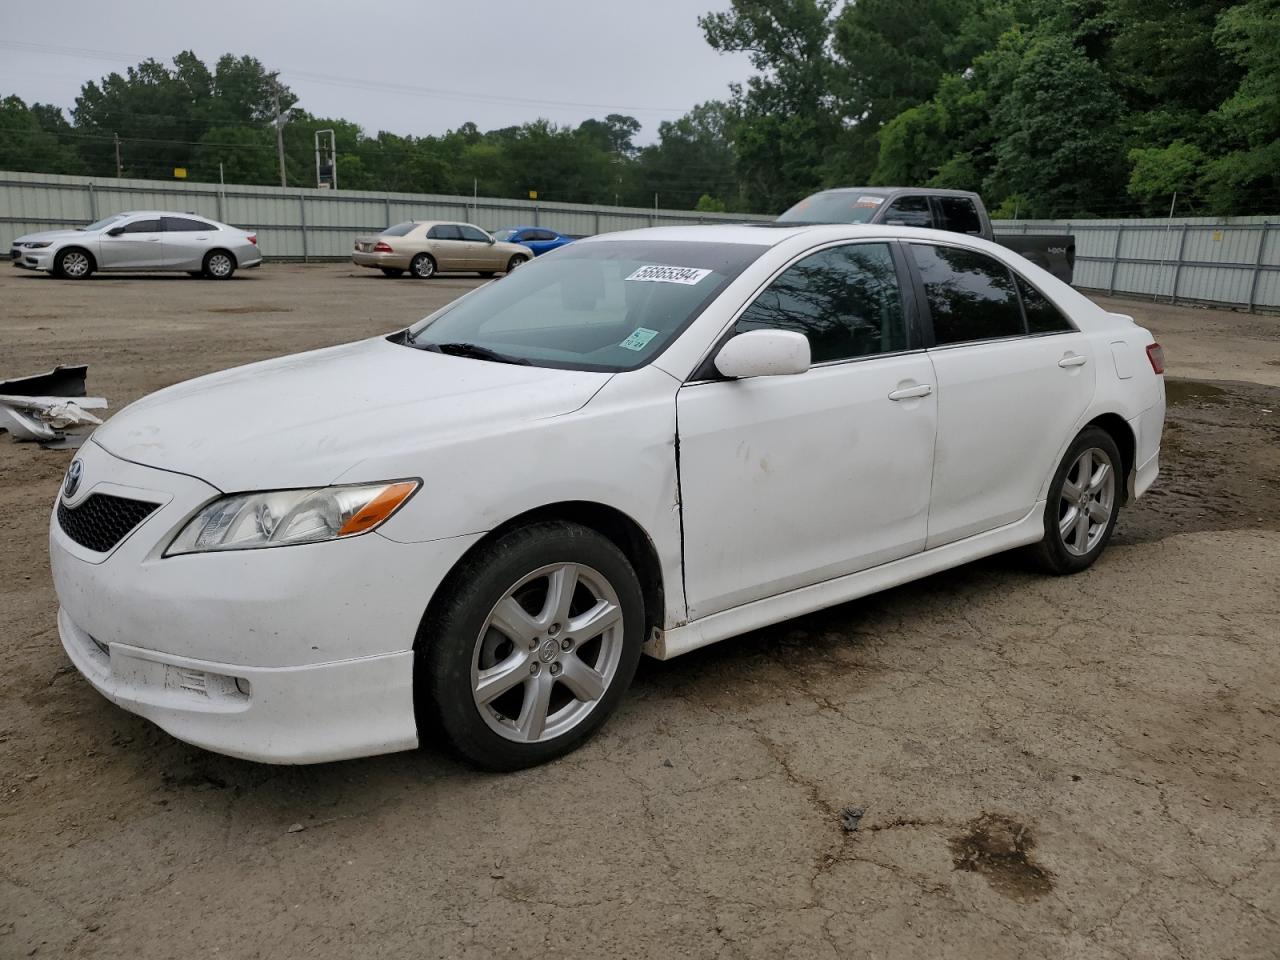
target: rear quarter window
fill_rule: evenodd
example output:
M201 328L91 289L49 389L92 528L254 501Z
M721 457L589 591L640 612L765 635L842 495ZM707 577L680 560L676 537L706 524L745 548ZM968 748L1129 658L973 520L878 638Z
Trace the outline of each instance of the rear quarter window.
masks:
M1017 275L1016 280L1027 322L1028 331L1033 334L1054 333L1072 331L1076 328L1059 309L1042 294L1021 277Z

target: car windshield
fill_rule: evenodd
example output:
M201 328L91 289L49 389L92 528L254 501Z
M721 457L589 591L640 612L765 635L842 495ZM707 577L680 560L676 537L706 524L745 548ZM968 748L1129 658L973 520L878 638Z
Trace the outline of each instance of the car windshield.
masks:
M88 232L98 231L104 229L116 221L122 218L123 214L117 214L102 219L81 228L83 231Z
M513 237L516 232L514 229L501 229L493 232L494 241L503 242L508 241Z
M567 245L464 297L409 329L403 340L407 345L486 359L570 369L616 372L638 368L658 356L739 273L768 248L760 245L678 241L612 240Z
M382 231L380 235L385 236L392 236L396 237L405 236L418 225L412 221L408 221L389 227Z
M779 216L777 222L784 223L869 223L885 198L873 191L847 191L843 190L815 194L799 202Z

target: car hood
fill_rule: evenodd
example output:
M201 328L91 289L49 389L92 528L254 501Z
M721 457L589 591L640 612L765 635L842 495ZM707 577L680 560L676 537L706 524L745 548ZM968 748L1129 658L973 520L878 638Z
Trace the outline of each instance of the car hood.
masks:
M58 229L27 234L16 238L13 243L37 242L46 241L55 241L67 239L84 239L90 237L96 237L97 233L89 234L82 230L68 229Z
M567 414L583 406L608 380L611 374L514 365L445 355L407 347L379 338L257 363L217 373L163 389L126 407L96 430L92 439L112 454L129 461L195 476L225 491L326 485L366 458L426 447L476 433L517 429L521 423Z

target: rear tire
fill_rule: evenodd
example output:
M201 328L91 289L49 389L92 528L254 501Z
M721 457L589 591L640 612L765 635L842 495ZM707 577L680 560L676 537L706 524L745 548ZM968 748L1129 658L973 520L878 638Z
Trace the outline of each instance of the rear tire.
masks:
M429 611L419 632L415 678L420 722L432 713L454 749L473 765L492 770L515 770L548 761L574 750L600 727L617 706L633 678L643 644L646 619L642 591L634 570L616 545L593 530L571 522L548 521L509 531L483 546L452 573L443 587L443 601Z
M379 268L384 275L391 278L396 278L402 276L404 272L404 269L383 267Z
M235 271L236 265L234 258L231 254L223 250L213 250L206 255L203 262L203 275L213 280L226 280L231 278Z
M429 254L421 253L414 257L410 264L410 275L416 279L429 279L436 273L437 265L434 259Z
M1107 546L1118 518L1126 481L1122 458L1112 436L1100 427L1088 427L1079 434L1068 449L1051 482L1044 512L1044 538L1031 548L1032 557L1043 571L1056 575L1074 574L1085 570L1095 562Z
M92 257L88 252L80 248L72 247L60 252L56 258L54 271L55 275L68 279L77 280L87 279L94 271L96 266Z

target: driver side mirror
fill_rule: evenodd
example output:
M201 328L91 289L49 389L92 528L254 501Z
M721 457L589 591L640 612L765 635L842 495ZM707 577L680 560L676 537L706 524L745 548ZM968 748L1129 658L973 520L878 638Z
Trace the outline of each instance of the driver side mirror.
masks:
M766 376L793 375L806 372L811 366L810 346L806 337L798 332L760 329L738 334L726 342L715 357L714 365L722 375L738 379Z
M117 226L107 231L107 236L116 237L120 236L125 232L125 228L122 226Z
M494 237L490 235L491 236L487 236L487 242L489 245L493 245L497 242Z

